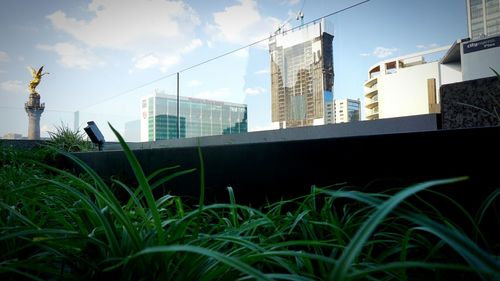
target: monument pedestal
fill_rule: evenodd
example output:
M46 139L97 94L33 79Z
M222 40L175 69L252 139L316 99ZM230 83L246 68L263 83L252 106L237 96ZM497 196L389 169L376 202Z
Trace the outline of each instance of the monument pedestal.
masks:
M32 140L36 140L40 139L40 117L43 112L45 107L45 103L40 103L40 95L35 92L30 94L28 102L25 103L25 109L28 115L29 120L28 135L28 139Z

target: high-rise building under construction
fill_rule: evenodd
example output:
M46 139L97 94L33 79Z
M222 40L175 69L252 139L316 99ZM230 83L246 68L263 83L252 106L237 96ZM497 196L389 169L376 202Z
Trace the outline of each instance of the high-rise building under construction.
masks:
M269 48L271 60L271 85L272 107L272 122L279 122L279 128L285 128L307 126L333 123L332 113L333 107L333 85L334 79L332 43L333 39L332 32L328 32L328 25L324 19L316 23L298 28L290 31L280 32L270 37Z

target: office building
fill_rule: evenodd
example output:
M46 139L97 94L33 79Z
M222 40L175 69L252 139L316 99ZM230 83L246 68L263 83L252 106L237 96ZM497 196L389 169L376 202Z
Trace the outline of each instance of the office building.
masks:
M442 76L452 79L456 82L465 81L495 76L494 69L499 73L500 67L500 0L467 0L469 38L458 40L455 42L441 61L442 67Z
M179 97L179 127L177 123L177 97L173 95L168 95L157 93L142 98L141 103L141 130L140 137L141 141L152 141L172 139L176 139L179 132L179 138L185 138L238 133L247 132L247 106L243 104L239 104L186 97Z
M286 32L279 32L271 37L269 43L269 49L271 61L271 72L272 122L278 123L280 128L298 127L329 123L333 123L332 112L333 104L333 95L332 91L334 78L332 45L333 33L328 31L330 27L324 19L314 24L305 26ZM329 111L331 118L327 117Z
M439 48L383 61L371 67L368 72L368 79L364 84L365 110L365 118L368 120L433 113L439 112L439 99L438 90L443 81L440 77L440 64L438 60L426 62L426 57L444 52L449 50L450 46Z
M493 36L496 35L500 35L500 0L466 0L467 6L468 25L469 33L469 39L474 40L480 38Z
M355 121L360 121L360 99L356 100L350 99L344 98L346 99L335 99L334 104L334 123L343 123Z
M135 120L127 122L124 125L124 131L123 135L124 139L128 142L139 142L140 140L140 127L141 125L140 120Z

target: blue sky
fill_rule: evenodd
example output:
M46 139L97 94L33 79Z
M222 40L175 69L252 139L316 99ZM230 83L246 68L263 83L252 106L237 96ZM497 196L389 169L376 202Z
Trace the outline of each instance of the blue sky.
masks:
M301 24L294 17L302 7L307 22L358 3L363 0L205 0L180 1L160 0L70 0L1 0L0 5L0 137L7 133L27 134L27 116L23 108L28 96L27 86L31 78L26 66L39 67L43 65L50 74L43 77L37 89L46 105L41 121L42 137L63 123L73 127L74 111L80 111L79 125L83 128L88 120L95 120L107 139L114 139L107 126L108 121L123 133L125 123L140 118L139 97L161 90L169 94L176 94L176 73L180 72L180 95L248 104L250 131L271 129L269 55L266 42L261 43L188 70L186 68L267 37L279 26L285 23L287 29ZM363 81L369 67L382 60L451 44L456 40L467 37L465 0L372 0L354 8L327 18L334 30L334 98L363 98Z

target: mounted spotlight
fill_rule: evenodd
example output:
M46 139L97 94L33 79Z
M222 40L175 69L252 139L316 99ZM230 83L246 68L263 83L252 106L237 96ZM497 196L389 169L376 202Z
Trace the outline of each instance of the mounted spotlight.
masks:
M98 128L94 121L91 121L87 122L88 126L84 128L85 131L93 143L97 145L100 152L105 142L105 141L104 137Z

